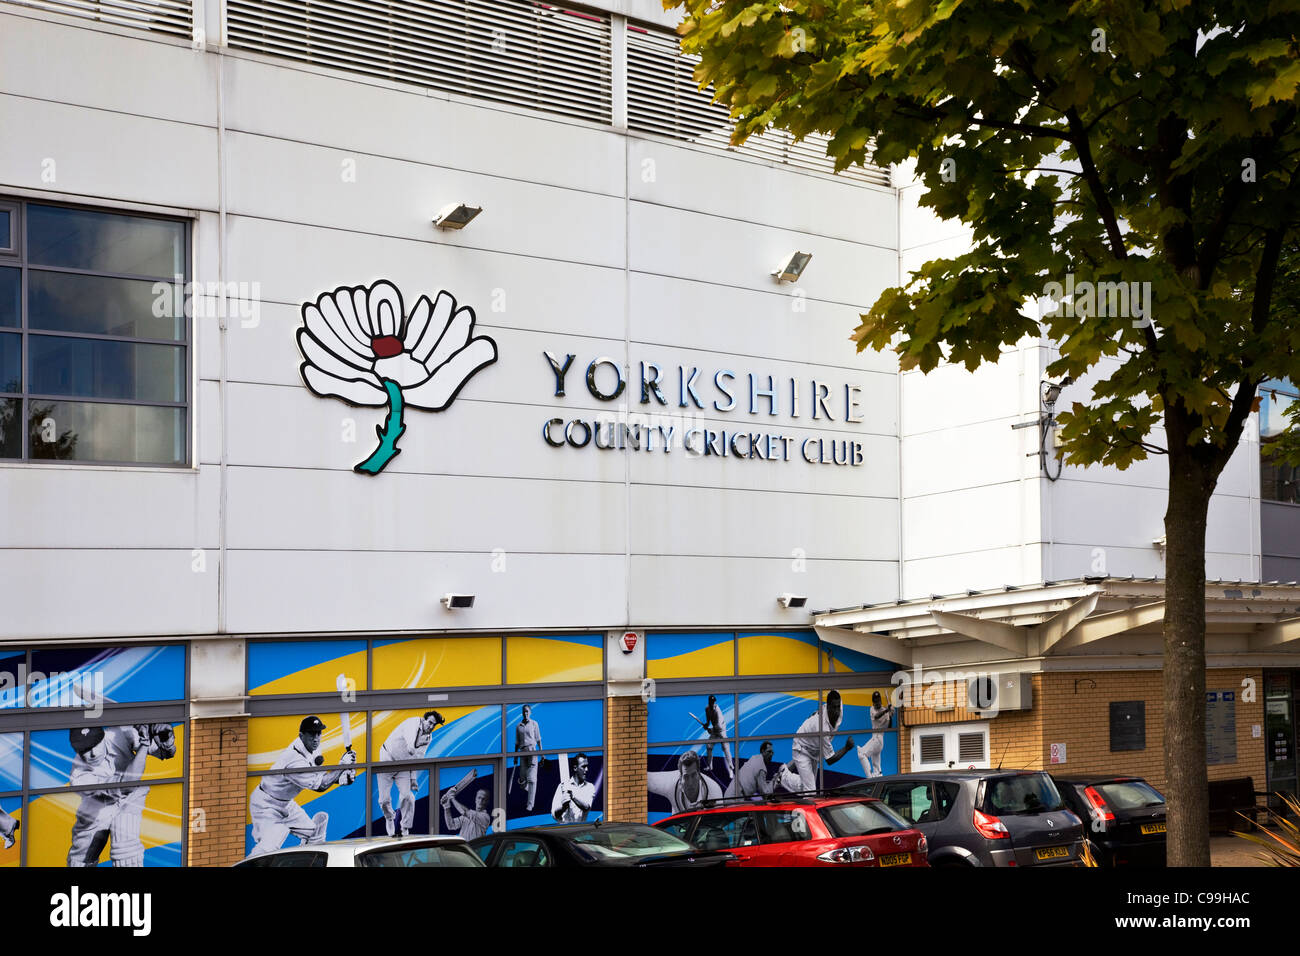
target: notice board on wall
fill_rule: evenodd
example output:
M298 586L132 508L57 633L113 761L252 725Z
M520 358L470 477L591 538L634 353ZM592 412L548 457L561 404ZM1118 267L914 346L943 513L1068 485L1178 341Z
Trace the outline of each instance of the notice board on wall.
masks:
M1110 752L1145 750L1146 745L1145 740L1145 701L1111 702L1109 706Z
M1206 692L1206 733L1207 765L1229 764L1237 762L1235 702L1236 704L1236 690L1221 690Z

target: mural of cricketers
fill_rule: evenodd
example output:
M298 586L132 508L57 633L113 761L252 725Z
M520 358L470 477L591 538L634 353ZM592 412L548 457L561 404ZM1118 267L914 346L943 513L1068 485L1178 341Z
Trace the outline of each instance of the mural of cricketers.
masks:
M567 754L559 754L560 780L552 800L552 816L557 822L564 823L585 822L595 800L596 788L594 783L586 781L590 761L584 753L577 753L573 759L572 777L570 774Z
M825 703L798 727L792 748L793 761L800 780L800 790L813 791L818 788L818 773L820 761L824 758L827 764L835 764L856 744L851 734L839 750L833 749L831 735L837 731L842 719L842 698L837 690L831 690L826 696Z
M325 759L319 752L322 734L326 726L316 715L302 719L297 737L281 754L253 792L249 804L253 838L256 844L249 856L254 857L279 849L292 832L305 844L325 842L329 815L323 810L309 817L295 799L304 789L322 793L339 783L352 784L356 773L344 767L337 770L312 773L274 773L280 771L307 769L321 766ZM341 764L355 764L356 753L348 747L341 758Z
M515 780L526 794L526 811L531 812L534 806L538 783L539 765L539 756L518 757ZM539 723L531 719L532 705L524 704L522 708L522 718L516 728L515 751L537 751L541 750L541 733Z
M171 724L73 728L68 735L75 755L70 769L69 782L72 786L103 785L96 789L83 792L74 821L67 863L69 867L96 866L105 846L109 846L111 863L116 867L143 867L144 848L141 836L144 807L150 787L119 788L110 784L141 780L148 755L165 760L176 755L176 743Z
M395 836L399 825L401 836L408 836L414 821L415 797L420 771L419 770L376 771L378 801L384 816L387 836ZM431 742L433 730L447 722L437 710L431 710L418 717L407 718L396 727L381 746L379 758L383 761L403 761L424 758ZM398 809L395 814L392 801L392 788L395 783L398 791Z
M880 731L891 728L894 719L895 709L892 703L882 704L882 694L876 690L872 695L872 705L870 710L873 732L857 750L858 756L866 778L883 776L881 761L885 737Z

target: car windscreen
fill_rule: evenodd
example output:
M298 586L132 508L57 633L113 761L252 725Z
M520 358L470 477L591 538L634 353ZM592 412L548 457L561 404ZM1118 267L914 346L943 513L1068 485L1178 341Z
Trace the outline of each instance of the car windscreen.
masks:
M581 856L591 859L631 858L695 850L690 844L669 833L648 826L640 827L603 826L566 835L566 839Z
M480 868L485 865L467 845L457 844L434 845L409 847L392 847L369 851L358 856L357 865L365 867L443 867Z
M912 825L880 802L858 802L819 807L818 812L835 837L852 837L891 832L908 828Z
M1098 784L1096 788L1108 805L1115 809L1137 809L1149 807L1163 806L1165 802L1163 795L1144 781L1138 780Z
M990 778L985 781L985 794L982 811L996 815L1035 814L1063 809L1064 803L1047 773L1032 773Z

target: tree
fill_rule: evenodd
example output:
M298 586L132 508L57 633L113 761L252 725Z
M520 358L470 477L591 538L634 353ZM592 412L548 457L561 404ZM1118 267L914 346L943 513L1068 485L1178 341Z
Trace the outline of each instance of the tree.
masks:
M681 47L702 57L695 77L733 111L736 143L769 127L831 135L828 151L840 168L869 159L886 165L914 159L927 204L940 218L961 220L974 236L970 252L925 263L904 286L883 291L854 333L860 349L893 347L903 368L934 369L942 360L975 368L1023 338L1046 335L1060 350L1048 374L1095 377L1091 397L1059 415L1066 462L1124 467L1153 453L1169 456L1164 639L1165 741L1169 807L1168 859L1171 865L1209 865L1204 727L1205 535L1210 496L1243 431L1262 379L1299 376L1300 327L1272 311L1279 253L1296 236L1300 187L1297 183L1300 1L1082 0L1078 2L925 0L686 0ZM1041 320L1024 307L1072 276L1076 292L1085 283L1140 283L1130 290L1151 293L1146 311L1081 295Z

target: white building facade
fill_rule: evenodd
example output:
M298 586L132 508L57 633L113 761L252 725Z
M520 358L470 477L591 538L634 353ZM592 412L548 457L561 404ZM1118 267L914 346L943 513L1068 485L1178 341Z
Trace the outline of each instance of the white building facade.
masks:
M701 794L722 793L767 738L787 760L798 725L836 693L846 713L834 736L883 734L883 763L822 768L822 783L909 766L903 723L880 729L870 705L910 655L859 645L811 611L1085 577L1160 577L1164 464L1153 460L1123 473L1040 467L1035 420L1050 347L1030 342L987 370L900 375L892 354L857 353L848 338L860 312L912 267L954 242L883 169L833 176L819 147L772 138L727 152L725 115L696 92L657 2L591 3L569 10L528 2L366 3L343 16L244 0L148 3L0 2L0 521L0 663L16 677L0 695L0 835L14 835L0 863L217 863L284 843L392 830L459 833L602 815L656 818L683 806L681 756L707 750ZM1260 580L1259 448L1250 436L1223 478L1210 515L1209 577ZM558 785L581 751L600 797L592 807L559 804ZM313 717L323 722L320 771L288 754ZM459 230L433 220L456 205L482 211ZM798 252L813 259L792 283L771 274ZM355 470L386 442L390 455L374 475ZM238 780L217 780L211 767L235 763ZM480 340L476 359L440 365Z

